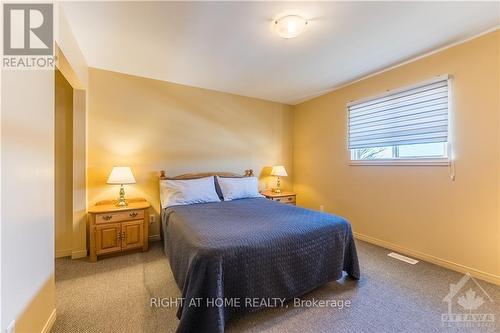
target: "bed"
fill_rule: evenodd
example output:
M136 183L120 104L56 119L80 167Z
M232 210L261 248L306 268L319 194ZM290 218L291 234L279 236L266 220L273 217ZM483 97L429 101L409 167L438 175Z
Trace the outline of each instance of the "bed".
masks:
M175 280L182 292L183 304L179 307L177 315L180 320L177 332L224 332L225 323L235 315L275 304L280 300L289 299L300 296L328 282L340 279L345 271L351 278L359 279L360 274L356 250L350 224L341 217L271 201L264 198L249 198L237 200L174 206L162 210L162 232L165 252L168 257Z

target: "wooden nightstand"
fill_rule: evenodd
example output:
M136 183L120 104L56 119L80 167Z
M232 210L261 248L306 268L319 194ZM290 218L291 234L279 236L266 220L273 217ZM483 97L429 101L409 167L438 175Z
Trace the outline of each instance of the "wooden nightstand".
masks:
M291 204L295 205L296 203L296 193L292 192L283 191L280 193L276 193L271 191L271 190L267 190L260 193L265 196L269 200L281 202L287 204Z
M115 205L116 201L108 200L99 202L88 209L88 221L90 256L90 260L94 262L97 260L97 256L105 254L120 252L141 248L143 252L148 250L148 211L150 204L144 199L132 199L127 201L128 207L118 207Z

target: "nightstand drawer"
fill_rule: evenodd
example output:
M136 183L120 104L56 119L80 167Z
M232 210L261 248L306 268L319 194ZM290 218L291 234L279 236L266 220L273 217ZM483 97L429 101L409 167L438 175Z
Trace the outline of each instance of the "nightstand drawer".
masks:
M144 210L130 210L128 211L118 212L114 212L99 214L95 214L95 224L109 223L139 219L144 219Z
M295 204L295 195L290 195L292 196L285 196L272 198L273 201L278 201L278 202Z

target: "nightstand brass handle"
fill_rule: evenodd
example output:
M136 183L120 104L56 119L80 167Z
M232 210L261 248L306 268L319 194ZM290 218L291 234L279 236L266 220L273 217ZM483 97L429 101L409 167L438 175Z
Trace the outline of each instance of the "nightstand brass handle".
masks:
M111 220L112 219L112 215L106 215L102 217L104 218L103 219L107 221Z
M139 214L136 212L131 213L130 214L129 213L130 217L135 217Z

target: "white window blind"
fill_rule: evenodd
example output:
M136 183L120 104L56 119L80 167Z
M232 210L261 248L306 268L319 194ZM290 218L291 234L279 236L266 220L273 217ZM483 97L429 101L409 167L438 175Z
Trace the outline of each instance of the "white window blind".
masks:
M448 76L440 76L439 78L410 88L397 91L369 99L348 104L348 116L349 122L348 126L349 144L349 149L381 147L443 142L448 142L448 111L449 83Z

